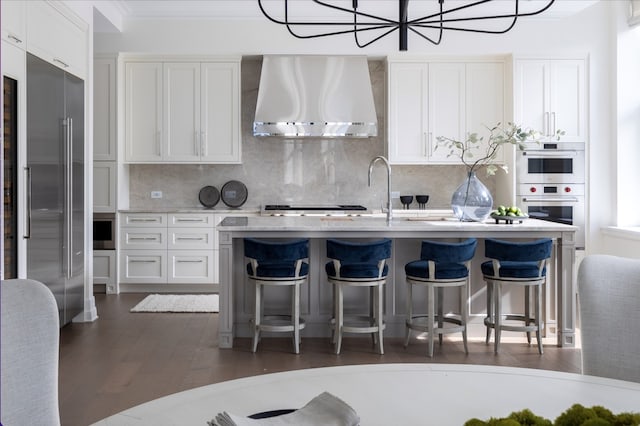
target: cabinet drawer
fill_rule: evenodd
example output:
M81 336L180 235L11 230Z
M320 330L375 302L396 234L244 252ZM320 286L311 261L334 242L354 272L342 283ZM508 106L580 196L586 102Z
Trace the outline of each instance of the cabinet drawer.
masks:
M125 283L166 283L166 260L167 254L166 250L121 250L120 257L121 268L120 269L120 282Z
M145 228L141 229L131 228L122 228L120 234L120 248L127 250L166 249L167 247L167 230L164 228Z
M166 226L167 220L167 215L163 213L125 213L122 217L121 223L123 227L159 227Z
M190 251L184 250L176 251L170 250L168 253L168 283L197 283L214 284L214 250L200 251Z
M209 227L213 228L214 224L214 214L209 214L204 213L202 214L168 214L168 226L173 227Z
M189 250L213 250L215 243L215 233L213 228L209 229L199 228L169 228L167 244L168 249L180 250L184 249Z

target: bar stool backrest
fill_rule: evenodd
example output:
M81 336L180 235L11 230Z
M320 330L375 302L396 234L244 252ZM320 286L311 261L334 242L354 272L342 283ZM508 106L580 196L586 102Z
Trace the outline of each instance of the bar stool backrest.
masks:
M473 238L469 238L464 241L457 243L430 241L422 241L421 250L421 260L431 260L437 263L441 262L452 263L464 263L470 260L474 257L477 244L477 240Z

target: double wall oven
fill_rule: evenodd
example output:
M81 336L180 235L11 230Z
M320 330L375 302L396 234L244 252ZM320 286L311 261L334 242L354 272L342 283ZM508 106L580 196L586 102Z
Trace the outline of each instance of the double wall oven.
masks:
M585 249L585 148L583 143L543 143L539 144L527 144L525 148L517 152L517 203L530 217L550 221L578 226L579 230L576 234L576 248Z

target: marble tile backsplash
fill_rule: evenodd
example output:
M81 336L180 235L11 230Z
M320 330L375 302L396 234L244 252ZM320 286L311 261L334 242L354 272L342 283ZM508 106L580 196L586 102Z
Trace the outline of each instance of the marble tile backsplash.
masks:
M385 154L386 131L385 82L385 61L370 61L369 65L378 120L378 137L365 139L294 139L257 138L251 135L261 66L261 59L242 60L242 164L234 165L130 165L130 209L199 207L198 192L203 186L212 185L220 189L228 180L239 180L247 186L248 198L243 208L258 209L264 204L276 203L293 204L361 204L371 209L379 209L386 201L386 172L384 166L377 163L373 171L371 188L367 185L368 165L373 157ZM451 194L465 177L465 168L460 166L430 165L426 166L392 166L392 190L405 195L428 194L430 198L427 208L445 209L450 207ZM164 192L162 199L151 199L150 193L157 190ZM484 182L493 191L495 186L491 178ZM401 208L400 200L394 199L394 208ZM215 208L225 209L221 201ZM415 202L410 208L418 208Z

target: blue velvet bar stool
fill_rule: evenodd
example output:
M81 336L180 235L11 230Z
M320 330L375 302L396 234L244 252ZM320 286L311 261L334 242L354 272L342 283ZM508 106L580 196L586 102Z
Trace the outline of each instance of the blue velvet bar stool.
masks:
M325 267L329 282L334 288L334 333L333 340L336 355L340 353L343 333L371 333L374 343L377 341L380 355L384 353L383 343L384 317L384 296L383 291L389 269L386 260L391 257L391 239L385 239L369 242L351 242L332 239L328 239L326 243L328 262ZM365 287L370 289L369 300L369 314L365 316L350 315L346 317L344 311L344 287Z
M288 241L266 241L249 238L244 238L244 255L248 262L246 266L248 277L255 285L255 308L252 320L254 329L252 349L256 353L261 331L280 332L293 332L293 343L294 353L299 354L300 336L300 330L304 329L306 324L300 316L300 285L308 280L309 268L308 260L309 252L309 239L303 239ZM284 315L263 315L263 294L265 286L291 286L292 290L291 313Z
M405 348L407 347L411 336L411 330L415 330L428 333L428 356L433 358L434 337L437 333L441 344L443 334L462 332L465 353L468 353L467 342L467 329L468 311L467 307L469 290L469 273L471 261L475 254L477 239L470 238L458 243L431 241L422 241L420 259L405 264L406 281L408 286ZM444 316L443 311L443 298L444 288L458 287L460 296L460 313L456 316ZM414 314L413 303L413 286L422 286L427 288L426 314ZM435 301L437 289L437 303Z
M526 332L529 344L531 341L531 332L535 331L537 340L539 354L543 353L541 334L544 324L542 317L542 287L546 281L547 264L551 256L552 246L552 239L543 239L527 242L513 242L490 239L485 239L485 256L491 260L482 263L481 268L484 279L487 284L487 315L484 321L487 331L486 343L489 342L491 328L495 330L495 342L494 351L497 355L499 350L501 331L509 331ZM525 294L525 314L503 314L501 305L503 286L524 286ZM530 312L530 291L535 288L535 299L534 316ZM511 321L521 321L523 325L503 323L503 319Z

